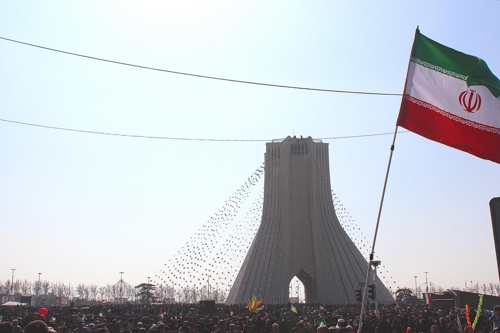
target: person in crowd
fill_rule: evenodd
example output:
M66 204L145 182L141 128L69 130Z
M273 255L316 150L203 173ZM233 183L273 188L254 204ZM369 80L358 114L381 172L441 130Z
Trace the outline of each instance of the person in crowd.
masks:
M439 325L435 324L431 326L430 333L441 333L441 330Z
M489 319L492 325L492 331L498 331L500 327L500 305L496 305L494 308L494 312Z
M446 324L446 332L444 333L461 333L459 329L458 325L456 321L451 321Z
M15 320L12 320L12 333L21 333L21 328L18 324L18 320L17 319L13 319Z
M279 324L275 322L275 323L272 324L272 333L278 333L280 332L280 328Z
M24 333L50 333L49 328L45 322L41 320L36 320L31 322L27 325L26 326L24 330Z
M236 330L236 325L234 323L230 323L229 322L228 329L227 333L241 333Z
M317 333L328 333L328 328L322 321L320 325L319 325L317 329Z
M10 322L6 321L5 321L0 324L0 333L12 333L12 326Z

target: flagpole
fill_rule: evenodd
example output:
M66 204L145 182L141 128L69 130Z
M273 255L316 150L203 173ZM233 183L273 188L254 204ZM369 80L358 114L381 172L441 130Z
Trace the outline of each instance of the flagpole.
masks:
M371 269L374 257L374 253L377 236L380 222L381 215L388 179L392 158L395 147L395 143L397 134L399 119L399 113L393 138L392 144L390 148L391 152L390 153L385 179L379 208L374 236L373 240L372 247L369 257L369 263L368 261L365 283L363 287L364 291L362 297L362 304L358 329L357 333L361 333L364 315L365 315L366 309L368 286ZM412 44L412 48L410 54L410 58L408 64L407 74L406 78L403 92L403 96L401 100L401 106L403 105L404 97L404 93L406 92L407 84L408 73L410 65L411 59L411 54L413 54L413 50L414 44ZM417 26L415 34L419 33L419 27Z
M362 300L362 305L358 329L358 333L361 333L361 330L363 322L363 318L366 310L367 296L369 280L372 264L374 257L374 251L378 232L380 221L383 204L386 190L388 179L392 158L395 146L395 142L397 134L398 126L396 126L392 143L390 150L391 150L388 163L381 199L378 214L372 247L369 257L369 263L368 261L365 283L363 287L364 289Z

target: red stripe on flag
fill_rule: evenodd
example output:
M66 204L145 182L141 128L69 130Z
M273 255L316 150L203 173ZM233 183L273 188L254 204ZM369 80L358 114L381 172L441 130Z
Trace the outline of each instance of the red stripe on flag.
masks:
M427 138L469 153L478 157L500 163L500 130L466 120L446 112L419 100L405 95L398 120L398 125Z

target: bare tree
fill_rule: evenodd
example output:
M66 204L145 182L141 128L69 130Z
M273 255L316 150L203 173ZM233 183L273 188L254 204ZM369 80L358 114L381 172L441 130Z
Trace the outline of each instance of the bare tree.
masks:
M111 296L114 300L115 299L119 297L119 292L118 294L119 289L117 285L116 284L114 285L109 285L110 288Z
M89 300L90 290L90 286L86 285L85 284L84 293L84 298L85 300Z
M484 282L481 286L482 293L484 294L488 294L488 289L489 291L488 285L485 283Z
M175 291L176 293L177 301L180 303L182 299L183 294L181 289L179 289Z
M47 296L49 292L51 285L49 281L42 281L41 286L41 291L44 296Z
M194 286L193 286L190 291L190 300L193 304L194 303L198 301L199 293L198 289Z
M90 287L90 296L91 300L96 300L97 298L98 290L98 286L94 284L93 283Z
M199 296L200 300L206 300L208 296L207 289L206 285L205 287L204 285L203 287L199 289Z
M60 282L56 282L51 284L51 291L50 291L54 296L58 297L62 297L64 293L64 288L65 288L64 284Z
M190 290L189 286L184 286L182 290L182 298L184 303L190 302Z
M77 296L81 299L84 299L85 293L85 288L86 288L85 284L80 284L82 283L78 284L76 288L76 292Z
M4 283L0 283L0 294L9 294L10 292L10 281Z
M26 295L30 294L30 292L32 288L32 284L26 278L25 280L21 282L20 287L22 294Z
M74 293L74 290L72 285L70 284L66 287L64 287L64 296L70 298L68 297L73 297Z
M98 292L100 296L101 301L104 301L105 299L106 294L107 292L106 287L102 286L98 288Z
M41 292L41 281L39 281L37 280L36 282L32 284L33 292L34 294L38 296Z
M500 283L496 283L495 285L494 283L494 286L496 293L497 296L500 296Z
M13 289L13 293L15 294L19 294L21 289L21 282L18 278L16 281L15 279L13 286L12 284Z
M58 282L54 282L50 284L49 294L50 293L51 293L56 296L58 296L59 284Z
M175 298L176 292L174 287L170 286L167 285L166 288L166 297L171 298Z
M220 303L224 303L227 297L227 295L226 290L222 289L219 294L219 301Z
M158 284L156 287L156 288L153 292L154 297L161 299L162 291L163 293L163 286L162 284Z
M62 297L64 292L64 284L60 283L61 282L51 283L51 292L57 297Z
M136 300L137 291L135 288L128 284L125 284L124 287L124 295L130 300Z

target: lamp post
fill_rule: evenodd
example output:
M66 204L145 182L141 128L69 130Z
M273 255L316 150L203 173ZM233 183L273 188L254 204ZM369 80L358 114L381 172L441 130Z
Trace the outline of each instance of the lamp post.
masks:
M429 287L427 275L429 272L424 272L426 275L426 293L430 292L429 291Z
M417 283L417 276L414 276L415 280L415 296L419 297L418 296Z
M373 270L373 283L375 286L376 282L377 272L377 268L381 263L381 261L379 260L372 260ZM374 291L374 295L375 309L377 315L379 314L378 309L378 302L376 296L376 291Z
M124 272L119 272L120 274L120 304L123 303L123 281L122 276Z
M11 269L12 271L12 275L11 290L11 294L14 295L14 271L17 269Z
M37 297L38 299L39 295L41 287L41 274L43 273L38 273L39 277L37 289Z
M208 275L207 279L208 278L207 286L208 285L207 290L208 296L207 294L207 299L210 299L211 295L210 286L210 279L211 275Z

